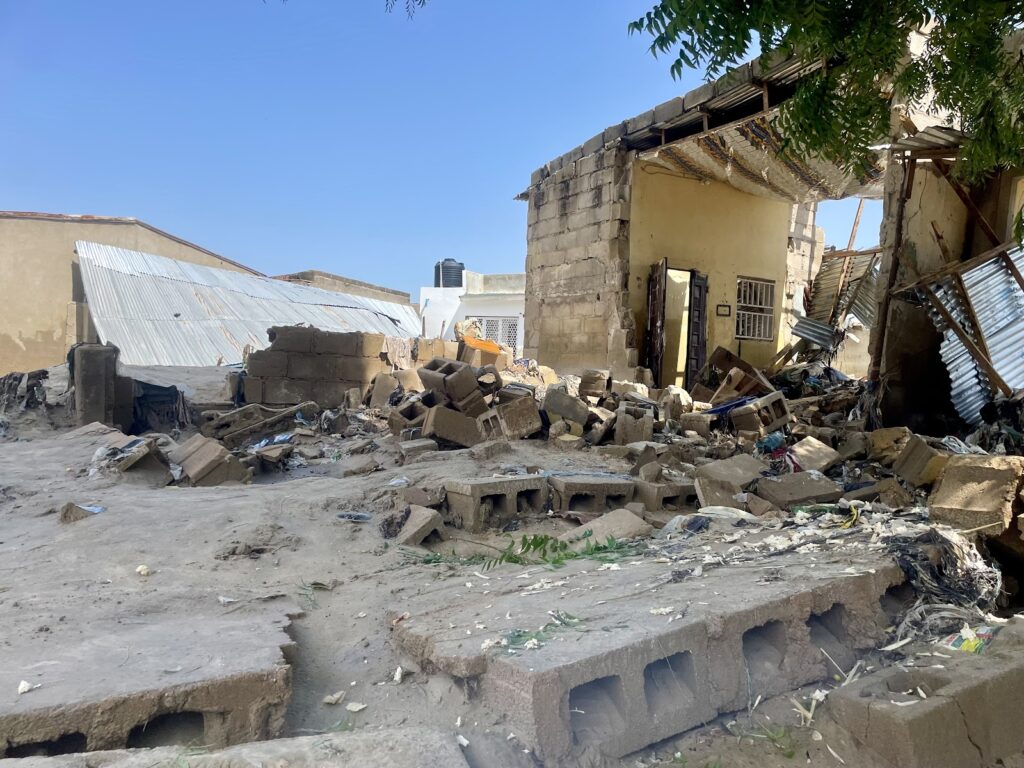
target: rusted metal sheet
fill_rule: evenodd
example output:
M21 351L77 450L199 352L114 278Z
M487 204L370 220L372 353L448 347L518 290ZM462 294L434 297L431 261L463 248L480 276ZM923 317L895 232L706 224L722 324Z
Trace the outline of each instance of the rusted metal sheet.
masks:
M420 322L415 307L178 261L146 253L81 241L76 243L89 309L101 340L115 344L121 351L120 361L127 365L202 366L242 362L244 348L261 349L269 345L266 332L270 326L308 324L327 331L365 331L403 338L419 336Z

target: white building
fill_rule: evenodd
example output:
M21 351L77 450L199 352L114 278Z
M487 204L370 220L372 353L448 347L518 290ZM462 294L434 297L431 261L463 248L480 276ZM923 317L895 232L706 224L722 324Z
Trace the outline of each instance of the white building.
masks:
M454 325L465 319L479 320L484 337L513 348L517 357L522 355L524 339L525 289L525 273L486 275L463 269L462 285L457 287L421 287L420 292L420 312L423 336L454 340Z

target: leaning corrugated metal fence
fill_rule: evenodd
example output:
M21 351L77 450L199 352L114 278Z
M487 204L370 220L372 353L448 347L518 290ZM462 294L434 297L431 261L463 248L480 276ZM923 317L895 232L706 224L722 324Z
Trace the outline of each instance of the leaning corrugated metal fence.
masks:
M401 339L419 336L420 322L415 307L184 262L146 253L79 240L76 244L89 310L101 341L115 344L120 350L120 360L127 365L195 366L241 363L245 348L261 349L269 345L266 332L270 326L307 324L328 331L358 331L380 333Z

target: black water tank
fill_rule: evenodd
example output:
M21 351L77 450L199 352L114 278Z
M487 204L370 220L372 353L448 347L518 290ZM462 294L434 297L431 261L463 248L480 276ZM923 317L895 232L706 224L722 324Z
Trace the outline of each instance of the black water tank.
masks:
M434 281L434 287L462 287L464 264L451 258L447 258L435 264Z

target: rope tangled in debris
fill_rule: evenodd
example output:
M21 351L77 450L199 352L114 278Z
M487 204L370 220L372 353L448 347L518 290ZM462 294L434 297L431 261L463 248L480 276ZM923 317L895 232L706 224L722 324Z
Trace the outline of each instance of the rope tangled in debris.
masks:
M1002 577L999 569L988 564L971 541L956 531L948 528L931 527L926 534L913 538L893 538L888 541L889 549L917 592L917 600L900 619L896 627L896 639L919 636L937 637L958 629L965 623L971 624L986 620L1002 591ZM935 563L928 557L927 544L935 545L940 551L939 563Z

